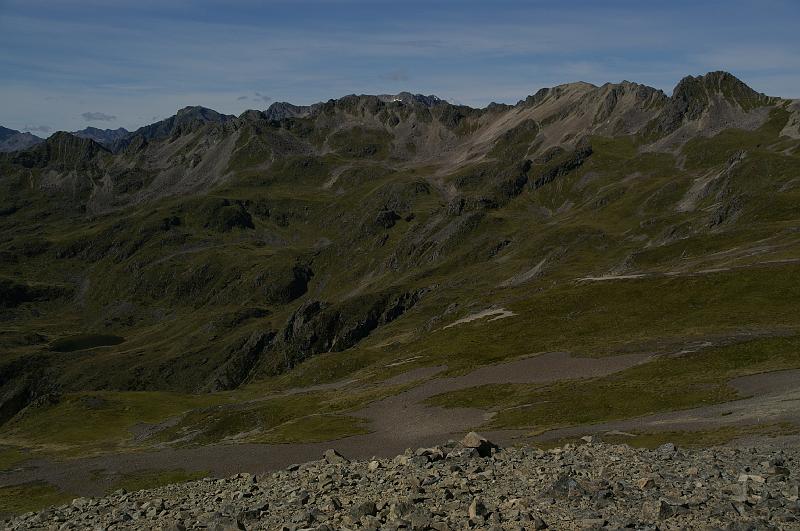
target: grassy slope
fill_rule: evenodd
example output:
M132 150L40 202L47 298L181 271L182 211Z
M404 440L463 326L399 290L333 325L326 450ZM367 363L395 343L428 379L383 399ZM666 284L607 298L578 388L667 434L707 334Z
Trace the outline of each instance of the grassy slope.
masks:
M713 138L693 141L678 155L639 153L637 137L593 138L594 155L578 169L535 191L528 189L470 225L469 212L447 217L447 199L436 187L414 192L430 173L426 168L400 169L390 161L385 137L369 142L363 131L356 132L356 152L343 149L348 139L338 136L333 144L340 152L288 160L267 170L250 167L260 157L234 159L239 178L213 191L210 198L166 199L147 208L127 211L86 221L77 213L64 213L55 224L39 209L2 219L4 249L28 249L28 258L0 266L2 276L44 283L79 283L78 294L65 304L57 301L19 309L0 325L6 360L48 355L73 385L58 403L35 408L0 428L2 444L60 457L139 449L154 442L209 443L238 437L243 440L286 442L331 439L369 429L346 413L397 389L381 389L380 380L418 366L446 363L451 374L532 352L559 350L595 357L637 350L666 350L708 338L737 337L742 343L648 364L605 379L547 387L497 386L488 393L465 393L437 398L442 405L491 395L491 400L472 404L500 411L493 425L549 427L629 416L734 398L725 379L754 371L796 366L798 265L763 262L798 259L799 186L789 187L800 161L796 152L775 149L781 113L756 132L727 131ZM232 340L263 329L279 330L298 303L309 299L339 300L387 286L399 289L437 287L401 319L379 328L352 349L315 356L284 375L256 378L234 392L190 394L224 357ZM275 278L298 260L311 260L316 272L305 297L289 305L271 303L255 286L257 277ZM705 195L692 213L675 210L695 179L724 170L732 154L744 148L749 156L724 180L726 193ZM49 353L48 344L76 333L119 335L126 342L85 351ZM244 202L255 227L218 232L214 197ZM361 392L326 391L283 397L274 395L291 387L335 381L353 377L370 384ZM445 324L488 306L503 306L518 314L512 318L440 330ZM140 423L158 423L178 416L181 420L152 440L134 444L129 429ZM482 168L501 173L507 169L484 164L444 179L475 195L489 190L461 177ZM714 211L731 197L741 197L736 215L718 226L709 224ZM223 318L245 307L264 308L264 313L228 329ZM374 226L375 215L390 207L402 216L390 229ZM577 280L612 273L646 274L642 279L595 282ZM551 400L576 406L568 412L557 406L517 406ZM542 262L541 270L523 281L508 283ZM438 244L428 249L414 240L421 234ZM330 187L322 187L342 165L349 165ZM73 258L53 260L53 255L78 248ZM160 228L169 216L180 217L180 225ZM30 192L16 191L19 201L36 201ZM687 274L716 268L731 270L692 275ZM390 367L391 362L413 358L412 363ZM183 392L163 393L152 388L177 388ZM710 367L716 371L710 380L700 375Z
M439 395L429 400L431 404L449 407L474 406L498 411L490 426L497 428L532 428L539 432L560 427L614 420L723 402L739 398L737 394L727 383L730 379L757 373L800 367L800 337L794 336L751 340L729 346L705 349L677 356L663 357L651 362L609 376L587 380L561 382L545 386L515 385L494 385Z

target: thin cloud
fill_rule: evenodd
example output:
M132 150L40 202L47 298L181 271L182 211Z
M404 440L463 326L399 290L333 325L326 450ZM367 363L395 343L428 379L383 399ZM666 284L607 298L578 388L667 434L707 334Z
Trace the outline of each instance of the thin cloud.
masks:
M80 115L88 122L95 121L114 121L118 118L113 115L109 115L101 112L85 112Z
M44 125L32 126L34 125L26 125L23 129L27 131L33 132L48 133L52 131L52 128L48 126Z
M792 72L800 69L800 48L792 48L784 46L766 46L718 48L691 56L698 64L706 68L722 68L726 69L752 72L775 71Z
M260 92L255 92L255 98L265 103L268 103L272 101L272 97L259 93Z
M395 70L387 73L380 77L385 80L397 82L402 81L407 81L411 78L405 70Z
M697 3L660 4L630 11L627 0L614 0L601 6L583 0L579 9L555 3L516 1L503 6L472 1L461 9L420 2L416 9L398 10L392 5L364 25L359 2L319 2L305 20L277 16L286 23L265 28L265 20L275 20L275 9L295 10L293 1L268 9L225 10L226 16L217 17L215 8L176 23L172 8L143 10L129 0L99 12L76 0L68 0L74 8L42 11L43 0L0 2L9 7L0 19L0 71L9 73L0 86L0 101L15 102L2 109L2 123L53 123L56 128L71 130L82 127L85 107L103 108L119 117L114 123L130 128L140 125L138 116L168 116L191 101L232 114L247 105L263 107L274 101L308 104L352 93L383 93L393 86L481 107L491 101L514 103L541 88L581 79L596 84L627 79L670 91L682 76L720 69L731 70L756 89L773 95L798 96L796 21L800 8L796 2L774 2L769 10L747 0L732 0L724 11ZM45 100L51 93L60 95L58 101ZM115 51L122 48L130 51L122 58ZM253 93L255 85L265 92Z

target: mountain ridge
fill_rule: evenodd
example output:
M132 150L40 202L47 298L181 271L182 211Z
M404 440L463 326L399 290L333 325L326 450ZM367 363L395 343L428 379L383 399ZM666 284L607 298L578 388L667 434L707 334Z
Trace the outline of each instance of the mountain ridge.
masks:
M88 138L107 147L112 145L116 142L128 136L131 132L126 129L121 127L116 129L101 129L90 126L78 131L71 132L73 135L84 138Z
M221 123L249 116L278 121L315 112L330 103L353 98L376 98L386 104L397 101L410 104L415 102L430 107L440 104L454 105L434 95L415 94L403 91L397 94L369 95L352 94L309 105L297 105L287 102L274 102L266 110L250 109L241 112L238 116L222 114L212 109L200 105L182 107L173 115L160 121L145 125L133 131L120 128L115 130L90 127L70 133L93 139L115 151L123 150L135 135L140 135L146 140L156 137L163 138L183 128L189 129L203 123ZM678 115L673 120L681 121L685 115L691 120L698 118L707 104L709 95L720 95L746 110L781 100L755 91L733 75L724 71L713 71L699 76L688 75L681 79L673 90L672 96L667 96L662 90L638 83L625 80L618 83L608 82L600 85L579 81L543 88L516 103L513 107L536 102L547 95L558 98L565 92L586 92L592 90L607 90L615 94L625 93L633 89L654 98L659 95L668 100L680 100L674 106L686 108L673 111ZM484 107L459 106L475 111L483 111L508 104L491 103ZM677 124L664 124L662 129L676 128Z
M307 441L362 432L362 408L398 405L406 373L454 377L543 352L562 353L577 360L634 354L644 361L613 375L572 380L574 371L546 385L514 377L492 389L457 388L436 398L436 404L475 406L497 428L548 430L726 403L737 396L728 382L756 372L798 370L797 276L800 265L800 106L794 101L762 97L721 73L686 80L673 97L640 84L568 84L541 90L515 105L494 104L479 110L429 97L352 95L305 107L282 103L232 116L193 106L139 130L112 148L60 131L31 149L0 156L0 442L51 455L75 451L101 453L234 442Z
M512 107L488 106L482 109L454 105L438 98L404 93L396 97L352 95L309 106L274 103L265 111L245 111L238 116L224 115L200 106L186 107L167 119L145 126L106 146L114 153L146 153L148 143L170 139L157 150L167 160L181 160L167 152L205 127L211 135L193 148L194 153L180 155L193 161L179 180L150 192L146 190L131 199L138 202L155 193L159 196L222 182L228 178L231 161L254 156L270 158L267 153L313 153L332 149L325 144L315 145L284 128L292 122L314 123L335 135L335 128L366 128L396 137L388 147L387 155L409 163L420 164L427 160L450 170L485 158L503 130L511 131L528 120L537 125L537 145L528 148L532 157L558 145L574 147L583 136L594 134L638 134L648 139L640 149L655 151L674 151L691 138L716 134L724 128L755 129L765 123L770 108L786 101L760 95L728 73L714 72L698 77L688 76L679 82L674 96L668 97L660 90L630 82L597 86L582 82L566 84L541 90ZM269 145L236 146L241 136L266 129L272 129L274 142ZM331 119L338 123L333 129ZM694 91L688 87L702 87Z

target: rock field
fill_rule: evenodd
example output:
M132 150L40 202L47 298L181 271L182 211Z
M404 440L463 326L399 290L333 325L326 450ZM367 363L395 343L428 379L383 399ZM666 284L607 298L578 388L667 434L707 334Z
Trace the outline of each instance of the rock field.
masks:
M69 505L29 513L3 523L6 529L209 529L218 530L255 529L283 530L396 529L661 529L800 529L798 454L797 449L762 446L755 448L722 447L700 450L685 450L668 443L654 450L595 443L587 436L584 443L545 451L527 446L501 449L472 432L461 441L406 452L394 458L351 462L334 450L327 450L322 459L263 475L240 474L223 479L212 478L137 492L118 491L105 498L77 498Z

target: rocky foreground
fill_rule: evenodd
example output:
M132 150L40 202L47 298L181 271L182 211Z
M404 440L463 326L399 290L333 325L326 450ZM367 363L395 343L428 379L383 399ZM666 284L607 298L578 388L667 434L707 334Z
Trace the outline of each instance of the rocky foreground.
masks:
M529 447L499 449L473 432L460 441L404 453L392 459L351 462L333 450L326 451L323 459L264 475L239 474L225 479L208 479L132 493L121 491L100 499L78 498L68 505L26 514L4 523L7 529L270 529L280 530L385 529L623 529L800 529L798 449L756 448L718 448L696 451L680 449L669 443L655 450L634 449L624 445L597 444L587 437L585 444L544 451Z

